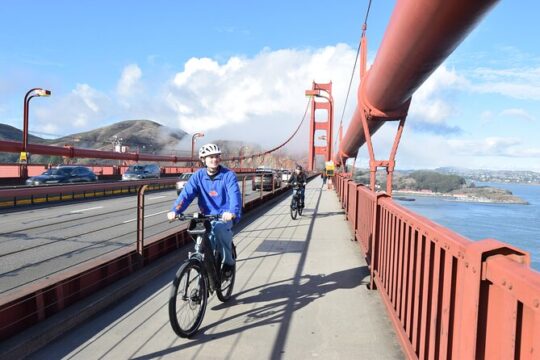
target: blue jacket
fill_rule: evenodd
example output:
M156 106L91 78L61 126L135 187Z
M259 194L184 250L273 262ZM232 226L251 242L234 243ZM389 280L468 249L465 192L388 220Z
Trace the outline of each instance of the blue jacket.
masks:
M239 220L241 216L242 204L241 196L235 172L224 167L221 165L218 173L212 181L205 168L199 170L192 175L175 202L171 210L178 214L183 213L196 196L198 199L198 204L201 212L206 215L219 215L226 211L235 214L235 221Z

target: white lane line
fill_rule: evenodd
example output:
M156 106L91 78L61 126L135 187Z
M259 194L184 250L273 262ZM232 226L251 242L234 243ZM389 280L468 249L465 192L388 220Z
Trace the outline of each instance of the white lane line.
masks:
M158 196L154 197L148 198L148 200L153 200L167 197L165 196Z
M83 209L70 211L70 213L77 213L87 211L99 209L103 208L103 206L97 206L99 207L95 207Z
M144 218L148 218L149 217L158 215L163 214L169 212L169 210L165 210L165 211L158 212L153 214L145 215ZM123 223L127 223L132 222L137 220L137 218L133 218L135 219L131 219L129 220L123 221Z

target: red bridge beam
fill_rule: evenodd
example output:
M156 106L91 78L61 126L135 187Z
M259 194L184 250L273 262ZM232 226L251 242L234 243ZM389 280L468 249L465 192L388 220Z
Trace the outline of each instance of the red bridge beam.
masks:
M385 120L393 120L406 116L412 95L427 78L451 53L480 19L498 0L479 1L475 0L398 0L380 48L372 66L358 90L358 103L352 119L334 160L337 164L341 164L341 160L356 156L359 147L366 143L366 136L363 129L361 117L369 113L368 126L371 135L383 125Z
M141 161L178 162L188 162L192 160L191 157L183 157L147 154L135 153L122 153L110 151L105 151L88 149L84 149L72 147L64 147L36 144L28 144L26 151L30 152L31 154L52 155L62 156L70 158L91 158L123 160ZM18 142L8 141L0 141L0 152L13 152L17 153L23 151L23 144Z

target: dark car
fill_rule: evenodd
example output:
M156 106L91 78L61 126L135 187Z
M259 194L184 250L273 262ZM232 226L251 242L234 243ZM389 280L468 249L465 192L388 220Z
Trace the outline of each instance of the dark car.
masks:
M47 184L68 183L91 182L97 181L97 176L89 168L82 166L63 166L49 169L40 175L32 177L26 180L26 185L38 185Z
M144 165L139 164L135 165L131 165L122 176L122 180L137 180L155 178L160 178L161 171L160 167L156 164L148 164Z
M282 175L274 169L266 168L257 168L255 174L252 178L252 191L255 191L261 188L261 179L262 181L262 189L266 191L271 191L269 190L280 188L282 183Z

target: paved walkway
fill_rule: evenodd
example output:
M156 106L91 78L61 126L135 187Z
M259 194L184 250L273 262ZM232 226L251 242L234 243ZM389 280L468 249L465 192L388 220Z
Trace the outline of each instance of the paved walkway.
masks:
M304 359L309 358L332 359L400 359L404 357L378 294L365 288L370 279L366 264L352 235L334 191L323 190L320 178L308 183L305 214L296 221L291 219L288 208L289 198L283 200L253 221L239 229L235 236L238 252L238 270L234 298L224 305L214 296L211 300L199 333L192 339L179 339L170 327L168 319L168 301L171 281L177 269L171 269L103 313L32 355L32 359L157 359Z

